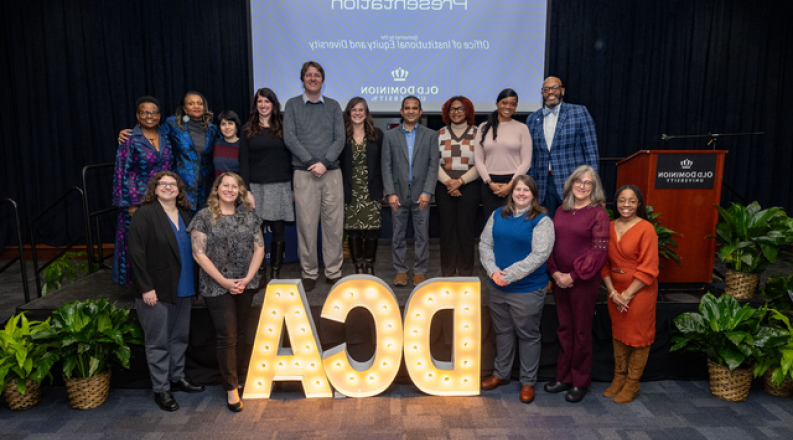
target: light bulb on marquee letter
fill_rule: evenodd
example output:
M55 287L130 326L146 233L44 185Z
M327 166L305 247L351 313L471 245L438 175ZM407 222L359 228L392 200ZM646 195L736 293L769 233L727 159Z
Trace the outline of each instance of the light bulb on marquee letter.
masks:
M323 367L317 334L302 284L299 280L279 280L278 284L270 283L266 289L244 392L244 398L269 398L273 382L301 380L307 398L320 397L332 397L332 392ZM292 348L282 348L283 337L282 328L286 325Z
M465 396L478 395L480 390L481 336L481 288L479 278L437 278L426 281L415 288L405 305L404 336L405 363L413 383L426 394L449 396ZM433 315L442 309L452 309L454 313L454 332L451 362L436 361L430 353L430 327Z
M348 276L335 286L329 294L322 310L322 318L344 323L349 312L356 307L364 307L369 311L374 319L376 334L376 345L373 357L365 362L357 362L347 354L346 342L324 352L323 361L328 379L337 391L349 397L366 397L378 395L388 388L396 376L401 361L403 341L403 330L399 307L394 293L381 279L365 275Z

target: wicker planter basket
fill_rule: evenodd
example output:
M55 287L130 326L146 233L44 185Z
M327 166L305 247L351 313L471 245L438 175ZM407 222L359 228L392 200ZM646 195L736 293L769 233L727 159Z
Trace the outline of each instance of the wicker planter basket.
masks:
M729 295L740 300L748 300L753 298L760 280L760 274L741 272L726 268L726 285L725 292Z
M789 377L785 378L778 388L772 381L773 368L769 368L762 377L763 387L766 392L772 395L780 397L789 397L793 396L793 380Z
M751 368L738 368L731 373L728 367L720 365L708 359L707 362L710 380L710 390L713 395L723 400L730 402L742 402L747 399L750 391L752 379L752 372Z
M109 369L99 375L87 378L68 378L64 377L65 384L71 407L75 409L84 410L95 408L100 406L107 401L110 385L111 371Z
M3 394L10 410L15 411L21 411L29 409L37 405L41 402L42 395L41 388L34 382L30 380L26 380L26 394L22 395L18 390L16 386L16 379L15 379L8 382L3 389Z

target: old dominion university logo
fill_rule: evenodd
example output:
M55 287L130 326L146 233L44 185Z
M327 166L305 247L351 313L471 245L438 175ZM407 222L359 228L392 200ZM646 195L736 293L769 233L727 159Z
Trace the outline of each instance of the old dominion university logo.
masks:
M361 95L368 98L369 101L390 102L400 102L405 96L412 95L416 96L423 101L426 101L429 96L434 96L438 95L440 91L438 85L416 84L410 82L410 72L400 66L390 72L388 77L383 78L383 84L375 86L362 86L360 90Z

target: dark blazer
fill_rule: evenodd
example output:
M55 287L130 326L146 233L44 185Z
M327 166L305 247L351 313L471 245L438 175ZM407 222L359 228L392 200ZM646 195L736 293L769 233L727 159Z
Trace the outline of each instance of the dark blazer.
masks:
M181 260L176 237L174 233L167 215L159 202L154 202L140 207L131 219L128 242L133 274L133 290L136 298L142 298L142 294L151 290L155 290L158 300L172 304L176 303L178 283L181 271ZM179 207L179 212L185 224L189 225L192 217L190 211Z
M381 151L383 139L383 133L380 129L375 127L375 132L377 136L377 141L367 140L366 149L366 153L368 176L368 188L370 197L373 201L380 202L383 197L383 185L381 163ZM347 142L339 158L341 171L343 176L343 181L345 204L349 204L352 200L352 187L353 159L352 146L350 142Z
M403 129L403 124L386 132L383 141L381 163L382 167L384 190L386 195L397 195L401 204L407 206L409 202L416 203L423 191L433 196L437 180L440 156L438 136L437 132L419 124L415 126L416 133L413 163L409 163L407 143ZM413 173L413 183L409 186L409 172L411 168Z

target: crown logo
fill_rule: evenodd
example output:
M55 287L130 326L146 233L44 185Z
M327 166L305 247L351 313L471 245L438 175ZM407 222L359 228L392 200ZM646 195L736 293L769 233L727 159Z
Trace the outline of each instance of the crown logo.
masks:
M689 160L690 159L686 159L680 162L682 169L686 170L691 169L692 164L693 166L693 161Z
M409 72L400 67L391 72L392 78L397 82L404 82L407 78L409 76Z

